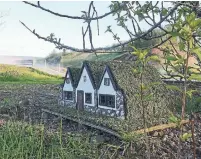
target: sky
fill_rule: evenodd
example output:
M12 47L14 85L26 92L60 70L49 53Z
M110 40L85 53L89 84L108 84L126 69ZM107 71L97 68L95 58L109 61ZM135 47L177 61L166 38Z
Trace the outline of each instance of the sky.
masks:
M26 29L19 21L19 20L25 23L31 30L35 29L37 33L45 37L49 36L53 32L57 38L61 38L61 43L75 47L82 48L82 38L81 29L83 25L85 29L87 24L79 20L75 20L59 17L33 7L24 3L20 1L0 1L0 13L8 14L0 19L0 21L5 22L3 26L0 26L0 55L32 56L41 57L45 57L55 49L55 45L44 41L39 39ZM92 25L93 31L92 29L93 35L94 47L108 46L116 42L110 33L105 33L107 26L111 25L114 32L118 33L122 40L127 40L128 36L125 31L116 26L116 21L115 23L114 17L110 16L99 21L100 27L100 35L98 36L95 20ZM89 1L43 1L39 4L44 7L60 13L75 16L80 16L82 15L81 11L85 11L88 10ZM110 2L104 1L95 1L94 3L99 15L101 15L109 11L109 7ZM142 29L148 29L146 24L142 25ZM86 39L87 45L85 46L89 46L88 39Z

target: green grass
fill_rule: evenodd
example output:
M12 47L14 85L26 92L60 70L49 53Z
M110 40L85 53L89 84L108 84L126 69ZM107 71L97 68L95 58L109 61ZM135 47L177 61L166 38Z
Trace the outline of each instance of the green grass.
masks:
M14 83L12 82L19 83L55 83L60 83L63 81L61 77L57 76L54 76L38 70L33 68L27 67L23 67L11 65L8 65L0 64L0 82L9 83Z
M8 121L7 123L0 127L0 159L26 159L30 158L39 159L66 159L89 158L87 159L93 158L97 158L98 152L97 154L97 149L96 144L92 145L89 143L88 138L83 135L79 135L73 136L73 134L66 134L66 135L62 133L62 126L57 133L51 133L45 130L43 125L29 125L23 122L14 122Z
M112 60L117 57L121 55L120 53L114 53L106 54L108 53L100 54L102 53L97 54L97 56L93 53L69 53L63 56L62 57L62 61L61 59L62 64L66 67L68 66L75 67L81 67L82 61L86 60L95 61L107 61Z

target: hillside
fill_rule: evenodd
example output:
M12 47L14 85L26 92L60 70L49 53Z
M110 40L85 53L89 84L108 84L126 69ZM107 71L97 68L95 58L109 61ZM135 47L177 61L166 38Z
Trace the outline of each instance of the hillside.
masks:
M0 64L0 81L3 82L12 82L29 83L61 83L62 80L61 77L58 76L54 76L38 70L30 67L25 67L10 65L4 64Z
M62 66L67 67L67 66L80 67L82 62L82 61L86 60L93 61L106 61L111 60L117 57L121 56L121 54L119 53L98 53L97 56L93 53L78 53L74 52L76 53L66 53L62 54L62 53L51 54L46 58L47 62L49 65L54 64L60 60L62 65Z

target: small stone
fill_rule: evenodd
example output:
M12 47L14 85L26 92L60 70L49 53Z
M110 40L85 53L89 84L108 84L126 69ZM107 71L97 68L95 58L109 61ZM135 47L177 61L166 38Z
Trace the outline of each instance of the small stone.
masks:
M163 142L167 141L168 137L169 136L165 135L164 136L162 140Z
M169 135L171 138L174 137L174 133L172 132L170 132Z
M157 137L159 134L156 130L152 136L154 137Z
M104 136L102 135L98 135L96 136L92 136L90 140L92 144L93 143L97 143L100 144L105 142L106 140Z
M164 132L162 131L161 132L160 130L159 135L161 138L164 134Z

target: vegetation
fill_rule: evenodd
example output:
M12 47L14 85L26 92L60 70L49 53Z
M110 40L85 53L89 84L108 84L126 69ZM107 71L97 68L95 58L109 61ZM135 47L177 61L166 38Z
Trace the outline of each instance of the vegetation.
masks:
M88 140L87 136L77 134L76 136L72 134L62 134L62 127L60 127L60 131L56 133L52 133L45 130L43 125L30 125L26 123L22 122L15 122L9 121L2 125L2 127L0 123L0 154L1 154L0 158L3 159L17 158L20 159L30 158L41 159L41 158L46 159L55 159L59 158L66 159L74 159L87 157L88 158L94 158L98 155L97 151L96 144L91 145ZM74 138L77 137L77 140Z
M22 67L18 66L8 65L1 64L0 67L0 81L5 83L6 82L30 83L61 83L62 81L61 77L57 76L50 75L46 73L30 67Z
M189 108L187 100L193 99L194 93L198 90L189 88L189 83L194 80L201 81L201 71L200 67L201 57L200 49L201 45L200 41L201 37L201 19L200 21L201 14L199 2L172 2L171 5L164 5L165 2L145 2L143 3L135 1L127 2L120 2L116 1L109 4L110 12L106 13L99 17L93 2L90 3L88 11L82 11L83 15L79 16L74 16L62 15L54 12L42 7L39 2L35 4L28 2L23 2L57 16L74 19L80 19L87 23L87 27L82 27L83 45L82 49L69 46L62 43L60 38L56 38L52 32L49 36L41 36L34 30L29 29L23 22L21 22L30 32L39 38L49 42L55 44L57 49L69 49L76 52L96 52L108 50L123 52L133 51L131 46L139 45L139 48L135 50L137 53L139 66L136 70L139 74L141 80L138 84L140 92L137 97L140 101L139 105L142 110L142 115L137 119L143 122L144 130L146 129L148 121L152 121L148 118L149 112L148 107L151 104L145 104L156 94L146 94L145 90L149 89L143 79L148 77L144 75L146 60L150 58L148 51L143 48L154 48L160 46L164 54L164 63L163 67L168 77L183 81L183 86L179 87L170 85L166 88L180 92L176 95L181 98L180 110L182 115L174 114L170 115L170 121L177 124L177 128L179 133L175 134L179 138L173 142L178 144L178 147L173 146L170 151L166 149L171 155L176 148L176 154L173 158L182 158L185 150L182 153L182 143L191 138L190 147L193 147L193 152L191 157L196 158L197 148L196 142L194 133L195 117L191 114L190 122L190 129L187 130L183 129L182 120L187 118L186 108ZM12 158L16 153L18 158L67 158L80 157L81 154L88 158L95 158L96 151L93 151L93 146L88 146L88 142L85 143L83 149L83 144L78 143L74 144L74 142L69 144L70 139L66 135L63 139L69 139L63 143L60 131L60 136L56 138L56 142L51 140L55 137L45 138L43 126L38 130L34 128L34 136L32 128L26 127L26 124L16 128L11 124L7 126L1 127L2 134L1 139L4 139L0 142L2 149L0 150L4 158ZM99 33L99 19L102 19L112 14L119 27L128 33L129 40L123 42L117 33L115 33L109 25L106 32L109 32L117 43L110 47L94 48L93 43L91 23L93 20L97 20L97 29ZM12 67L11 70L2 69L0 76L0 81L13 81L20 82L24 81L35 82L33 81L48 82L59 81L59 78L40 73L35 70L30 71L33 73L25 73L21 74L17 71L19 68L14 72ZM53 63L61 61L67 65L69 64L77 67L83 58L83 54L76 54L82 57L72 62L72 58L66 59L63 55L52 53L48 58L48 62ZM151 158L151 152L156 152L150 144L148 134L144 131L146 137L146 149L143 149L141 157L145 154L149 158ZM193 56L197 57L198 62L195 67L189 65L189 59ZM85 44L85 36L88 32L91 49L86 49ZM142 31L141 24L142 20L150 27L146 31ZM134 142L130 142L123 151L128 150L132 151ZM172 38L178 39L178 49L171 42ZM181 56L177 50L184 52L184 56ZM167 42L171 44L167 46L161 46ZM102 56L115 56L115 54L107 55L99 55ZM132 23L131 28L129 28L128 21ZM134 90L129 96L135 96ZM138 111L140 107L136 108L133 100L133 105ZM90 54L85 54L87 59ZM156 28L160 30L158 35ZM93 55L92 60L97 57ZM106 58L101 56L100 60ZM169 27L164 27L167 23ZM175 131L172 132L174 137ZM156 39L152 44L152 40ZM125 82L129 82L130 78ZM160 116L159 120L163 119ZM132 141L132 138L127 137ZM140 145L136 150L139 150ZM147 44L143 42L148 41ZM33 144L33 142L38 144Z

